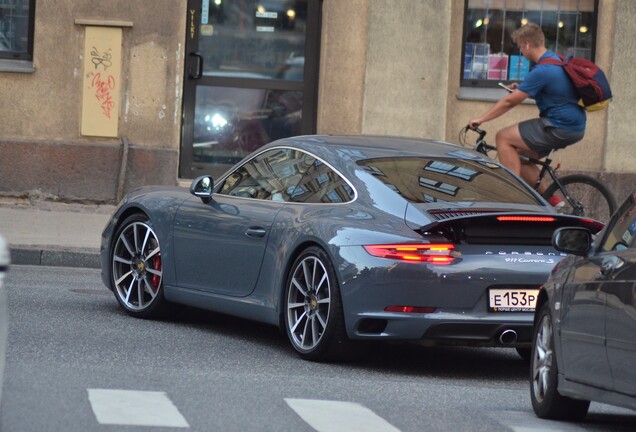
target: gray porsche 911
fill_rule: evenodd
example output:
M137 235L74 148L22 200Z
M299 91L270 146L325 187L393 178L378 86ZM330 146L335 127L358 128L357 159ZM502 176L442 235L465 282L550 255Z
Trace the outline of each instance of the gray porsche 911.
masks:
M145 187L132 192L121 202L103 232L101 254L103 280L124 310L135 317L150 318L168 315L175 304L188 305L284 327L294 350L303 358L311 360L337 359L344 355L352 340L416 341L427 345L452 344L515 347L523 357L529 355L534 309L538 290L562 255L551 246L552 231L563 226L582 226L595 233L603 227L598 221L557 214L538 194L505 168L485 156L453 144L407 138L317 135L289 138L270 143L248 156L217 181L206 175L194 180L189 190L173 187Z

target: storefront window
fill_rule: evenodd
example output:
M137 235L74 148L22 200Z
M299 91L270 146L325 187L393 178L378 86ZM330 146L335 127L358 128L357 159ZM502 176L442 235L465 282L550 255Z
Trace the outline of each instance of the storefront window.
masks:
M206 86L198 86L196 97L196 112L194 122L194 132L193 159L195 163L226 164L232 165L238 162L248 154L269 142L282 138L301 134L303 92L271 89L241 88Z
M473 87L495 87L498 82L519 81L523 79L533 65L525 59L511 39L512 32L528 22L533 22L541 26L546 38L546 48L564 56L573 56L594 60L594 49L597 29L596 25L598 0L467 0L465 8L462 72L462 86Z
M239 2L221 1L203 1L204 6L210 4L202 13L199 44L199 51L203 58L203 75L268 79L303 80L304 57L307 11L307 0L248 0Z
M188 0L188 22L186 44L186 79L184 85L184 121L180 173L181 177L192 178L204 174L220 176L249 153L274 140L304 134L315 133L318 62L322 0Z
M33 48L33 28L35 4L35 0L0 0L0 59L11 59L32 60Z

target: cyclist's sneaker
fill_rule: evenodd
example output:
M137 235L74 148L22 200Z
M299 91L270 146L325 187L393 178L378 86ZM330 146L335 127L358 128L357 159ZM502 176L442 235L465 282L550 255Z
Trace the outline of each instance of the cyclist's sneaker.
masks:
M548 199L549 204L553 206L557 210L561 209L565 206L565 202L561 200L558 196L554 195Z

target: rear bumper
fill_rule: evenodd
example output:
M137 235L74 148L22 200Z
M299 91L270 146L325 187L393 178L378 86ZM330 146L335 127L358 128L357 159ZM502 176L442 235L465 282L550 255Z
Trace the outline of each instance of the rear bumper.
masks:
M528 249L528 255L522 255L523 259L503 247L492 248L496 253L484 253L479 246L465 246L460 259L452 265L440 266L417 263L406 263L393 260L370 257L352 247L341 249L341 257L347 258L339 268L354 268L363 270L341 279L340 288L348 335L351 339L420 341L425 344L434 345L451 344L493 346L516 346L530 344L534 316L534 312L513 312L491 311L489 289L537 289L546 280L558 257L545 258L547 253L529 246L519 250Z
M361 340L390 340L417 341L428 346L441 345L505 346L513 347L529 345L532 339L533 317L532 313L506 314L484 314L468 316L442 312L437 312L430 314L401 314L391 313L369 314L357 317L350 338Z
M518 346L531 343L532 337L532 323L520 324L475 324L455 323L450 322L432 325L423 337L423 341L429 341L433 344L451 344L474 345L501 346Z

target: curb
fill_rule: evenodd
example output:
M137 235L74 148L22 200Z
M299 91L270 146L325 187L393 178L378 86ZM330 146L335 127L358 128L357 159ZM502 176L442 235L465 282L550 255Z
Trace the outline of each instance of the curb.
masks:
M87 268L97 269L101 268L99 249L89 248L71 248L43 246L10 246L11 265L36 265Z

